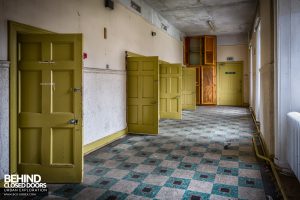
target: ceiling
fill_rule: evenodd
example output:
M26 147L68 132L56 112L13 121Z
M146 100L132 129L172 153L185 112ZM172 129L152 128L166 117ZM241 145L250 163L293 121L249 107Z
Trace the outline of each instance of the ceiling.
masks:
M207 34L219 35L236 34L246 33L250 30L255 16L257 0L145 0L150 6L156 10L172 24L181 31L190 36L192 35ZM214 30L211 29L208 23L209 19L213 24Z

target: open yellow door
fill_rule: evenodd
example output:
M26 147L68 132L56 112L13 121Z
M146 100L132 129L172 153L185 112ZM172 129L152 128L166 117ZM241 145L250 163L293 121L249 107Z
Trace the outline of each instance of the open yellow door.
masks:
M182 109L193 110L197 109L196 108L196 68L191 68L183 67L182 70Z
M78 34L27 34L18 36L18 141L18 174L40 174L43 182L53 183L78 183L82 181L83 168L82 139L82 96L81 92L82 86L82 35Z
M218 67L218 103L219 105L238 106L242 106L242 101L243 97L242 97L243 75L243 66L241 62L237 62L235 63L220 63Z
M128 57L127 60L127 118L128 130L130 133L145 134L158 134L159 130L158 99L159 97L158 90L159 79L158 72L158 57Z
M182 86L182 65L180 64L161 64L160 67L160 117L162 118L175 119L181 119L182 117L182 90L181 92Z

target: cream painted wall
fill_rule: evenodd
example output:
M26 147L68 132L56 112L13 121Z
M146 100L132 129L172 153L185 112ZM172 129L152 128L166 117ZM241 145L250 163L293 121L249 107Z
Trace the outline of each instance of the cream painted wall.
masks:
M260 128L262 135L270 154L275 155L274 120L274 56L274 46L273 13L273 6L271 0L261 0L257 15L260 20L260 51L258 49L257 43L258 39L257 32L252 32L251 44L253 48L253 65L252 71L254 72L259 68L259 74L253 73L252 79L253 85L253 99L252 106L255 110L259 110L259 112L255 114L257 119L260 123ZM256 82L260 76L260 88L257 88ZM260 63L255 59L259 56L255 55L260 52ZM258 101L255 100L257 96L260 97Z
M81 0L66 0L62 1L58 0L49 1L45 0L11 0L9 1L1 0L3 7L1 26L1 51L0 60L7 60L7 47L6 20L11 20L49 30L59 33L83 33L84 45L84 51L88 53L88 58L84 63L84 67L90 67L105 68L106 64L110 65L112 69L124 69L124 51L127 50L146 55L158 55L164 60L171 62L182 62L182 43L171 37L163 31L158 29L144 20L143 18L130 11L119 3L115 3L115 10L105 9L102 1L96 0L91 0L87 1ZM103 29L105 26L108 31L108 40L103 39ZM153 37L151 35L152 30L157 32L157 36Z
M244 82L243 89L244 93L243 96L244 100L244 104L249 104L249 79L248 52L248 45L243 44L241 45L218 45L217 48L217 62L227 62L227 57L234 57L234 61L241 61L243 62L244 72Z
M133 12L116 2L114 10L104 8L103 1L95 0L91 0L87 1L83 0L54 0L50 1L46 0L9 0L11 1L0 0L1 9L0 28L0 60L7 60L7 20L12 20L18 22L52 31L58 33L83 33L83 51L88 54L88 58L84 60L84 88L83 92L84 134L84 144L92 142L113 133L126 128L126 89L125 52L126 50L145 55L154 56L158 56L163 60L174 63L182 63L182 42L175 39L163 31L155 27ZM103 30L106 26L108 38L105 40L103 37ZM154 31L158 34L153 38L150 31ZM105 69L108 64L111 70Z
M275 104L275 124L275 149L276 163L281 166L287 167L287 148L291 148L287 142L287 135L288 130L287 115L290 112L300 112L300 92L299 88L300 82L299 78L300 76L300 69L299 65L300 61L300 40L299 36L300 26L300 0L286 0L284 1L276 1L275 5L277 10L275 31L277 31L276 38L276 43L277 50L275 56Z
M264 0L260 2L260 8L261 30L261 55L260 78L261 87L260 88L261 92L260 107L260 114L261 130L263 137L265 141L270 154L274 155L275 151L274 126L274 48L273 17L273 6L271 0Z

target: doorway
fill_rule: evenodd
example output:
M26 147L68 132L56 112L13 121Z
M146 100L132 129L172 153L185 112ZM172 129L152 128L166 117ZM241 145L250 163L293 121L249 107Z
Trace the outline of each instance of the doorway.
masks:
M218 63L218 90L217 88L218 94L218 105L235 106L242 106L243 104L243 63L241 62L225 62L223 63Z

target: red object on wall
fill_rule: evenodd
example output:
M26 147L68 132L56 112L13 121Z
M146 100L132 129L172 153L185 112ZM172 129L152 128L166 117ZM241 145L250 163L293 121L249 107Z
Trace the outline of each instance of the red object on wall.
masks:
M87 59L87 53L84 52L83 55L83 59Z

